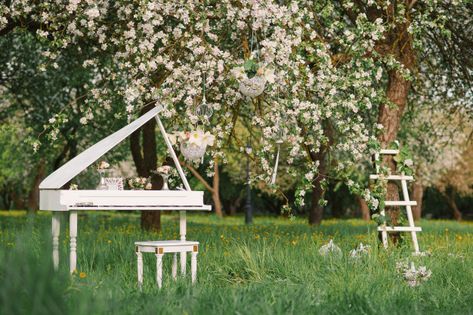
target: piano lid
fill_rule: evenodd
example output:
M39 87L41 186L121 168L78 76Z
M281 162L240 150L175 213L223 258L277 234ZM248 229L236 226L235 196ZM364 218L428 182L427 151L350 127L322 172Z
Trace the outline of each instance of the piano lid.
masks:
M42 181L38 188L43 189L59 189L81 172L122 141L147 122L155 117L163 109L161 106L155 107L134 121L107 137L97 143L81 153L66 163Z

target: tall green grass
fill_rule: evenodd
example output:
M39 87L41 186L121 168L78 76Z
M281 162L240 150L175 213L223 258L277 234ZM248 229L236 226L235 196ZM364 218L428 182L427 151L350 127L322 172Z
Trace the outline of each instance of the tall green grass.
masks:
M0 314L299 314L473 314L473 224L443 221L420 222L425 231L419 234L421 249L432 251L430 257L412 257L409 237L400 248L387 251L379 248L374 226L358 220L328 220L319 228L308 227L303 220L290 221L276 218L257 218L253 226L244 226L241 218L227 218L223 220L203 215L188 215L188 239L201 241L198 259L198 284L191 286L189 276L172 282L170 275L171 255L165 256L164 287L158 291L155 281L155 256L144 254L145 270L143 291L138 290L136 276L136 259L133 242L139 240L178 239L178 216L165 215L162 233L144 233L139 228L139 216L130 214L81 214L79 218L78 257L78 271L71 277L68 272L67 239L64 221L61 227L61 259L59 272L53 272L51 258L50 215L38 215L30 218L24 215L11 216L4 212L0 216ZM418 287L410 288L395 271L395 263L405 257L432 270L432 278ZM345 253L341 258L319 256L318 249L332 237ZM357 260L348 257L348 252L361 242L372 245L371 255Z

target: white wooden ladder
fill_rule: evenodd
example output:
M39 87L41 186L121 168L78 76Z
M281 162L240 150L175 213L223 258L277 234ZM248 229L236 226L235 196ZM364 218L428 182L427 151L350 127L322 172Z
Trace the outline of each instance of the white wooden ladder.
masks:
M403 174L399 175L390 175L384 178L390 181L401 181L403 200L397 201L385 201L385 207L405 207L406 209L409 226L387 226L385 222L380 226L378 228L382 235L382 241L385 248L388 248L388 232L410 232L412 238L415 254L419 254L420 252L416 233L422 231L422 227L416 227L414 221L411 206L417 206L416 201L411 201L409 197L407 181L412 181L414 180L413 176L407 176ZM397 155L400 150L389 150L385 149L375 154L375 158L376 162L380 160L380 155ZM376 174L369 175L371 180L379 180L379 168L377 162L376 164ZM384 217L385 215L385 210L383 209L380 214Z

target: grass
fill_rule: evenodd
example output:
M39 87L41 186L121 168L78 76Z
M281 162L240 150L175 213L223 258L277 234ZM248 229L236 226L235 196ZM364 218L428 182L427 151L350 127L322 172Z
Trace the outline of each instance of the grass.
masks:
M241 217L220 219L205 215L188 215L188 239L201 242L198 266L198 283L191 287L189 277L174 282L170 280L171 255L165 256L164 287L159 291L155 283L155 257L151 254L145 255L145 281L142 293L137 289L136 264L133 242L139 240L178 239L178 221L175 215L163 215L163 231L159 233L144 233L139 228L139 216L135 214L79 214L78 271L72 276L68 275L67 238L64 233L65 219L62 223L60 272L53 272L51 263L50 214L42 214L29 217L23 212L0 212L0 314L284 314L473 314L473 224L444 221L421 221L424 230L419 236L421 248L432 253L431 257L412 257L409 239L399 248L388 251L379 248L374 225L358 220L326 220L319 228L311 228L301 219L290 221L278 218L257 218L252 226L243 226ZM395 270L395 263L405 257L432 270L432 278L418 287L410 288ZM345 253L342 258L323 258L317 250L332 237ZM348 252L361 242L372 245L371 256L356 260L348 257Z

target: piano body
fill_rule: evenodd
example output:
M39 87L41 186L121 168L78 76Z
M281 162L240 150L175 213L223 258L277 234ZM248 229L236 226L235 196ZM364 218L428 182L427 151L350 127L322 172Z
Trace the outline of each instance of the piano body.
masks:
M158 211L167 210L178 210L180 214L180 240L186 240L186 210L211 210L211 206L203 204L203 191L192 191L165 131L159 116L162 107L157 106L131 123L92 146L65 164L50 175L40 184L40 210L53 211L52 222L53 259L54 267L58 269L59 259L60 214L65 212L69 212L70 252L70 270L71 274L76 268L77 254L77 211L136 210ZM154 117L157 121L158 126L186 190L67 190L61 189L64 185L139 128ZM185 252L181 257L181 265L185 266L186 261Z

